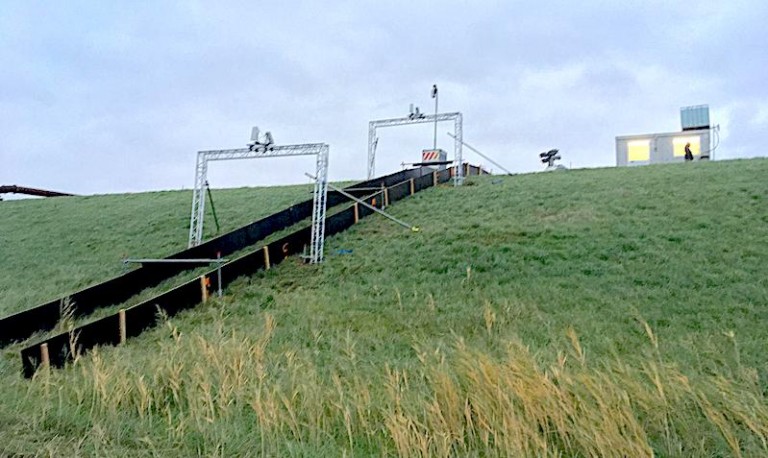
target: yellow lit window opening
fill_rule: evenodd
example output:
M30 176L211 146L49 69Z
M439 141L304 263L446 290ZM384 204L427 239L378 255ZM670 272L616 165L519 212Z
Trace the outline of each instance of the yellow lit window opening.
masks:
M650 157L650 140L636 140L634 141L630 141L627 143L628 153L628 161L631 162L649 161Z
M690 143L691 152L695 156L700 155L700 137L696 136L689 136L687 137L677 137L673 139L673 149L675 157L685 157L685 144Z

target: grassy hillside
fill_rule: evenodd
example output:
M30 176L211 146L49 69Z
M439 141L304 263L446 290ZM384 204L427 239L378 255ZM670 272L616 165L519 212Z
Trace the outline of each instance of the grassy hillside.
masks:
M768 160L753 160L476 178L462 188L432 188L389 208L394 215L423 228L414 234L374 215L327 243L328 262L319 267L292 262L236 283L223 299L182 315L120 348L103 348L62 371L41 374L32 382L19 379L14 353L6 355L0 391L0 452L63 455L189 456L371 456L763 456L768 454L768 359L765 355L768 285ZM81 249L86 237L51 254L43 244L33 256L48 259L45 274L53 283L69 252L96 266L111 260ZM5 282L11 296L29 294L30 283ZM19 217L35 214L37 202L16 203ZM1 275L12 276L17 261L4 255ZM142 246L135 234L114 232L114 238ZM81 219L98 218L100 204ZM41 222L42 235L58 224ZM3 237L22 238L17 227ZM59 200L64 214L72 201Z
M0 204L0 260L0 317L50 300L121 273L123 269L122 260L126 258L163 257L187 247L192 191L169 191L165 192L5 201ZM245 188L214 191L215 205L223 233L310 197L311 187L301 185L266 188ZM205 229L207 238L215 235L216 227L208 204Z

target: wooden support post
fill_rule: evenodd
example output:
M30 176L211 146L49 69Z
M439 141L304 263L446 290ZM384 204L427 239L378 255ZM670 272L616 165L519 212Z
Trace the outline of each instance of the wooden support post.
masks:
M200 277L201 291L202 302L205 303L207 302L209 296L208 289L208 281L207 277L204 275Z
M412 196L415 192L415 185L414 180L412 177L410 180L410 193Z
M355 224L358 223L359 219L359 204L356 202L355 201L354 208L354 222Z
M389 195L388 188L385 188L384 191L384 206L387 207L389 206Z
M455 171L455 166L449 168L449 177L452 178L454 177Z
M127 339L127 334L126 315L125 310L121 309L118 313L119 321L119 343L124 344Z
M49 355L48 344L43 342L40 346L41 365L46 368L50 367L50 360Z
M438 184L438 175L437 171L434 171L433 174L433 187L436 187Z
M270 269L271 267L270 263L269 250L268 246L264 246L263 249L264 259L265 269Z

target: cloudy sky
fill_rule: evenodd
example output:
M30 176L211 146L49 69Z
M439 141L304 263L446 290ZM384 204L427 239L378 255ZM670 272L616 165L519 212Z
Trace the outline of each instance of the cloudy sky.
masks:
M335 1L226 2L166 1L56 1L0 0L0 184L15 184L88 194L188 188L193 184L195 151L244 146L254 124L272 132L278 144L324 142L331 145L331 179L354 179L366 176L367 121L407 115L409 102L428 112L435 110L429 93L433 82L440 86L440 111L462 111L466 141L515 172L541 170L537 152L560 147L566 164L575 167L613 166L616 135L678 131L680 106L710 104L712 121L721 125L723 140L715 155L722 159L764 155L768 118L768 1L676 1ZM312 158L244 161L212 164L209 177L213 187L307 182L302 173L313 170ZM424 125L381 130L377 158L377 174L394 171L432 145L432 126ZM452 152L447 124L439 126L438 145ZM464 157L474 163L486 162L467 151Z

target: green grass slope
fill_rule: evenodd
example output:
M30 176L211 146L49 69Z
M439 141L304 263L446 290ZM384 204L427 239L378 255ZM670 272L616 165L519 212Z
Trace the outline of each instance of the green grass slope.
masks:
M129 257L138 258L163 257L187 248L191 191L168 191L164 192L5 201L0 207L0 317L56 298L119 274L123 271L122 260ZM238 227L311 197L311 186L300 185L266 188L249 188L214 190L214 198L222 233ZM216 231L209 204L207 205L206 238L214 236Z
M180 316L120 348L101 348L62 371L42 372L31 382L20 379L14 354L6 354L0 391L0 452L52 455L198 456L763 456L768 454L767 362L765 324L768 318L768 160L751 160L473 178L462 189L444 186L424 191L389 208L394 215L423 228L415 234L374 215L327 242L327 261L320 267L291 262L234 283L225 297ZM51 258L45 275L58 282L56 267L75 254L96 265L105 262L80 251L89 238L82 237L70 253L39 250L34 256ZM23 296L31 284L6 283L11 295ZM4 256L3 275L12 275L17 261Z

